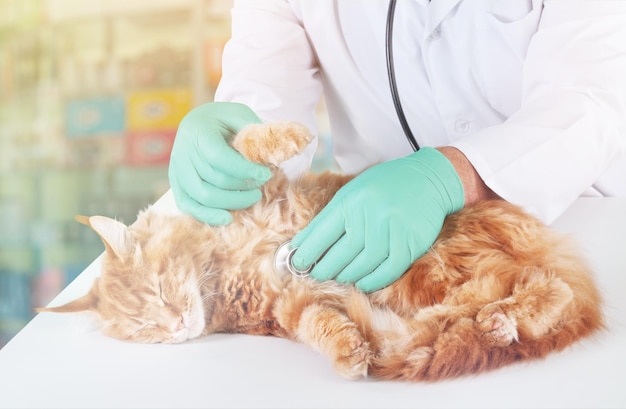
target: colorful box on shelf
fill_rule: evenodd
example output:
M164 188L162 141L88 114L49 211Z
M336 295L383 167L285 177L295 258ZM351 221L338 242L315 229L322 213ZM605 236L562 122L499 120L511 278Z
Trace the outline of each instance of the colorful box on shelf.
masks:
M125 124L125 97L121 96L109 96L85 98L68 101L66 105L66 133L69 138L75 138L109 135L118 135L124 132Z
M192 94L190 89L186 88L173 88L171 89L163 89L143 91L130 92L127 97L127 129L131 131L150 130L177 129L179 122L191 108L192 102Z
M168 164L176 132L176 129L170 130L142 130L129 132L126 136L126 163L133 166L147 166L151 165L156 166L163 166Z

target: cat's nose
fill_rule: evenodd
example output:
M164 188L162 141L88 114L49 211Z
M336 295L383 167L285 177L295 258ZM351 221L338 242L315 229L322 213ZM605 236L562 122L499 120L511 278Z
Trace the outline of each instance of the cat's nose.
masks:
M186 328L187 328L186 322L185 321L184 316L181 316L175 328L175 332L177 332Z

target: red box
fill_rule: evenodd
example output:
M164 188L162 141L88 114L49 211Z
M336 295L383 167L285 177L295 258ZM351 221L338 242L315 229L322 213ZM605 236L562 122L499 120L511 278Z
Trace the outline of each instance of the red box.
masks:
M146 130L142 131L136 131L127 133L126 138L126 163L133 166L164 166L168 164L174 140L176 134L176 130L155 130L153 131Z

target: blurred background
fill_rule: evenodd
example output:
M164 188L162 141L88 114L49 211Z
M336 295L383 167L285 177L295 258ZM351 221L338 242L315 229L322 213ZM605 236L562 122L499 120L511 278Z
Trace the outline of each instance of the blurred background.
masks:
M221 51L230 34L230 0L0 0L0 349L34 316L33 307L47 304L104 250L101 242L93 232L73 219L77 214L110 216L129 224L135 220L138 211L157 200L168 189L167 170L170 151L179 121L193 106L211 100L221 74ZM319 170L332 166L331 149L325 112L320 104L320 144L313 168Z

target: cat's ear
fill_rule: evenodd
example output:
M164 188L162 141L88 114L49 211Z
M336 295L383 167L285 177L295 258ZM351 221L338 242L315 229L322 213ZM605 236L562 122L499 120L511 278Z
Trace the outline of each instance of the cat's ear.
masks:
M93 216L89 217L83 216L76 216L75 219L80 222L89 226L100 236L107 250L122 260L125 254L127 254L127 250L131 243L128 231L127 226L116 220L102 216Z

